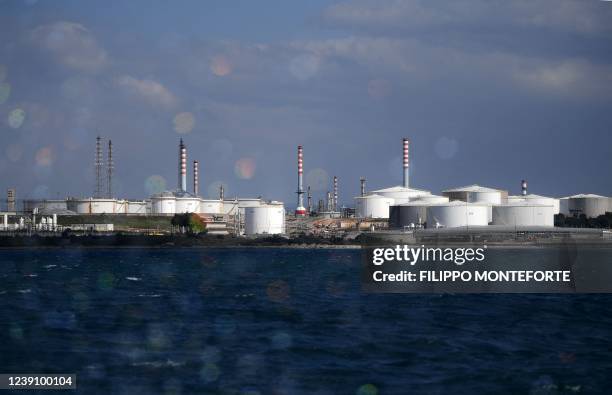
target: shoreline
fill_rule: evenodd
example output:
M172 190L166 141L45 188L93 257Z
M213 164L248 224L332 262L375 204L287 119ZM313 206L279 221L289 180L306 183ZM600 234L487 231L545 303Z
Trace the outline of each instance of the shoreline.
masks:
M488 249L522 249L587 247L594 248L612 248L612 240L597 238L574 238L552 239L545 238L527 241L510 239L504 240L454 240L450 239L424 240L374 239L363 238L351 239L329 239L306 236L293 238L275 237L250 238L234 237L171 235L142 235L109 234L105 235L72 235L68 236L52 235L22 235L0 236L0 250L41 248L56 249L85 248L119 248L123 249L138 248L165 249L179 248L202 249L304 249L355 250L385 246L399 245L422 246L429 248L447 248L480 247L486 245Z

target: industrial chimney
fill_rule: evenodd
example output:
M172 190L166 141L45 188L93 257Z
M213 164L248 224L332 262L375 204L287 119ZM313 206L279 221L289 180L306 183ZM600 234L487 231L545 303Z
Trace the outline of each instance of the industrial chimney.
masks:
M179 148L179 166L178 189L185 192L186 192L187 188L186 170L187 164L187 158L186 147L181 137Z
M298 196L297 203L297 207L295 211L295 216L306 216L306 211L303 204L303 193L304 195L303 186L303 149L300 144L298 147L298 188L296 192Z
M313 209L312 205L312 201L311 188L309 185L307 188L307 212L310 213L311 213Z
M112 146L112 142L109 138L108 147L108 152L107 173L107 198L111 199L113 197L112 194L112 178L114 165L113 161Z
M194 196L198 196L199 192L199 163L196 159L193 162L193 190Z
M333 181L333 194L334 192L333 199L333 211L335 212L337 211L338 199L338 180L337 176L334 176Z
M409 188L409 141L406 137L403 140L403 187L408 188Z
M361 177L360 180L360 194L361 196L365 196L366 186L366 179L363 177Z
M97 136L96 141L95 164L96 182L94 198L101 198L103 193L103 188L102 184L103 184L102 176L103 168L102 147L101 143L102 139L100 136Z
M224 186L221 184L219 188L219 198L222 203L224 200Z
M526 196L527 194L527 182L526 180L522 180L521 185L521 190L522 196Z

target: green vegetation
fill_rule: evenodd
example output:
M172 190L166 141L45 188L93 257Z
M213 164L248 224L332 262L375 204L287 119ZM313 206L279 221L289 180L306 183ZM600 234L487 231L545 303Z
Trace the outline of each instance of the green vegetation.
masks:
M612 228L612 213L607 211L605 215L601 215L596 218L587 218L586 215L582 214L578 217L574 216L566 216L562 214L555 215L554 225L558 227L585 228L601 228L608 229Z
M73 224L103 224L110 223L114 224L115 231L123 231L137 229L168 231L172 231L171 217L167 216L137 216L115 215L84 215L58 216L58 225L67 226Z
M195 234L200 234L206 232L206 224L201 217L195 214L189 213L183 214L176 214L172 217L171 221L171 225L178 228L182 233Z

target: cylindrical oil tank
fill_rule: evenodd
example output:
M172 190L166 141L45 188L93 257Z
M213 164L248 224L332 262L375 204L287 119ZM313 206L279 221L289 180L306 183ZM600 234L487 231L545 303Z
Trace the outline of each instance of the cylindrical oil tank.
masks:
M164 193L151 197L151 210L152 214L157 215L174 215L176 212L176 198L173 194L169 193Z
M610 210L610 198L598 195L590 194L582 194L569 197L568 202L568 207L570 215L578 216L582 214L586 215L587 218L595 218L606 213L606 212Z
M283 204L268 204L252 207L245 207L245 235L282 234L285 232L285 212Z
M127 214L128 207L128 203L127 200L117 200L116 202L115 209L117 214Z
M438 204L445 203L449 202L449 198L446 196L434 195L433 194L429 195L421 196L415 199L412 199L409 203L415 202L419 202L428 203L432 205L434 204Z
M569 198L566 197L564 198L559 199L560 206L560 213L566 216L568 216L570 215L569 208Z
M91 199L91 214L112 214L116 213L116 199Z
M514 202L503 205L493 206L493 225L520 226L543 226L550 227L554 226L554 213L555 209L553 205L546 205L536 204L529 202Z
M127 214L132 215L146 215L147 213L147 202L145 201L127 201Z
M553 207L554 214L559 214L561 210L560 209L560 199L548 197L533 194L524 195L508 196L508 203L524 202L535 205L542 205L547 206L552 205Z
M402 229L406 227L419 226L425 224L427 221L427 207L436 204L441 204L449 202L449 198L444 196L430 195L422 196L409 202L390 206L389 217L389 227L393 229Z
M219 200L214 200L200 199L200 209L199 214L212 214L216 215L223 214L223 203Z
M485 203L493 205L498 205L502 203L502 195L501 191L474 191L467 194L468 198L467 202L472 203Z
M392 205L389 209L389 227L392 229L403 229L406 227L411 227L423 225L426 221L426 214L427 208L431 203L423 202L414 201L416 202L405 203L398 205Z
M258 198L241 198L237 199L232 199L224 200L223 205L223 214L232 215L238 215L238 212L240 212L240 216L245 216L245 207L256 207L262 205L262 199Z
M190 213L198 213L200 209L200 199L196 197L189 197L177 197L176 200L175 211L177 214Z
M374 194L372 195L360 196L355 198L356 202L356 216L359 218L389 218L389 207L394 204L394 199Z
M88 199L69 199L66 201L68 210L76 212L78 214L116 214L116 199L98 199L90 198Z
M488 216L489 206L485 204L469 203L457 201L433 205L427 208L427 228L444 227L448 228L470 226L485 226L489 224Z
M371 192L372 195L379 195L383 197L390 198L394 200L395 204L399 204L408 202L416 198L431 195L431 192L423 190L411 188L407 188L402 186L393 187L377 190Z

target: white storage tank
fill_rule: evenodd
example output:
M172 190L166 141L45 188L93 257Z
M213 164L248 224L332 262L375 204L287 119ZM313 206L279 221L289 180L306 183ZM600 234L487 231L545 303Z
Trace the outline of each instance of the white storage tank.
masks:
M116 199L99 199L95 198L81 199L77 199L71 198L66 201L66 203L68 210L76 212L78 214L116 214Z
M223 205L223 214L232 215L238 215L238 211L240 212L240 216L245 216L245 207L257 207L263 204L261 198L239 198L237 199L232 199L224 200Z
M68 210L67 206L67 202L65 199L47 200L29 200L23 200L23 208L25 212L32 212L36 208L41 212L52 212Z
M176 198L174 194L170 192L164 192L160 194L151 197L151 213L155 215L174 215L176 212Z
M475 203L470 203L458 201L450 201L452 202L433 205L427 208L427 228L444 227L448 228L470 226L486 226L489 222L488 218L489 206L485 204Z
M448 189L442 192L443 195L449 197L450 201L462 201L470 203L485 203L493 205L498 205L506 202L507 198L507 191L485 187L474 184L474 185L450 189Z
M115 210L117 214L127 214L128 207L127 200L118 200L116 201Z
M356 216L359 218L389 218L389 207L394 204L394 199L375 194L370 195L355 197L356 203Z
M147 202L145 201L127 201L127 214L130 215L146 215L147 213Z
M428 195L412 200L409 202L390 206L389 217L389 227L393 229L402 229L406 227L420 226L427 222L427 207L436 204L448 203L449 201L448 197L433 195Z
M395 186L388 188L372 191L371 194L375 195L379 195L388 198L392 198L396 204L404 203L420 197L431 195L431 192L424 190L402 187L404 186Z
M553 205L547 205L537 204L525 202L515 202L493 207L493 225L520 226L539 226L554 227L554 213L555 209Z
M604 196L592 194L579 194L567 198L568 202L568 209L569 215L580 216L578 215L584 214L588 218L595 218L606 213L608 211L610 211L610 198Z
M200 209L200 198L189 196L184 196L182 197L176 197L175 211L177 214L192 213L198 213Z
M212 200L200 199L200 205L199 214L212 214L216 215L223 214L223 203L219 200Z
M560 199L552 198L534 194L530 194L526 195L522 195L508 196L507 202L510 203L524 202L535 205L553 206L553 210L555 215L560 213Z
M245 235L261 235L265 234L269 235L276 234L283 234L285 231L285 214L284 205L281 203L271 203L253 207L245 207Z

